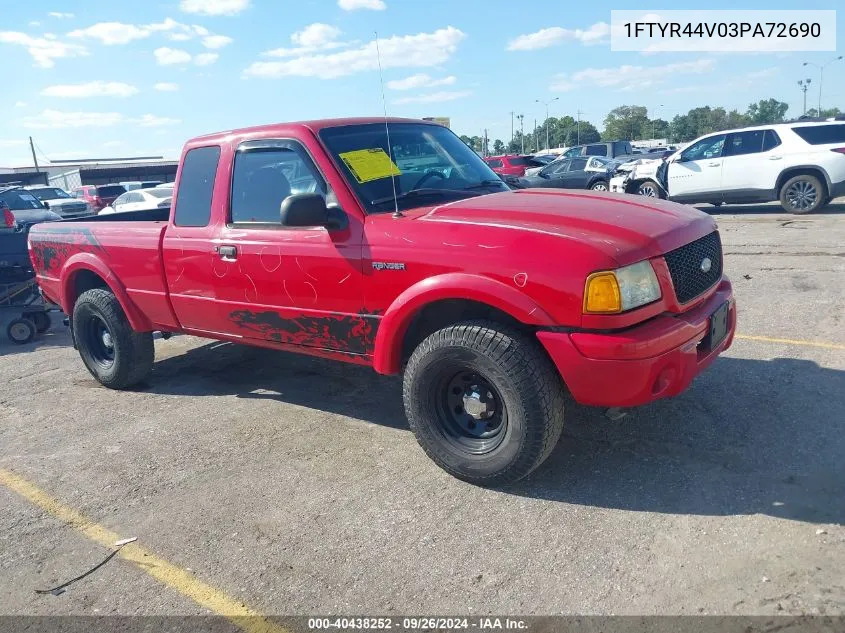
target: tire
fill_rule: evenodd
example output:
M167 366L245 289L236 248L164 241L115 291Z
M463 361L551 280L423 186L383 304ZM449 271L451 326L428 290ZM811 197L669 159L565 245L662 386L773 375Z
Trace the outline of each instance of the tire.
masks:
M114 389L126 389L146 379L151 372L154 360L154 346L152 332L137 332L132 329L116 297L110 291L98 288L83 292L77 300L73 310L73 335L81 357L87 369L102 385Z
M48 313L43 311L25 313L24 317L32 321L35 325L38 333L43 333L50 329L51 325L51 321Z
M641 196L658 198L662 199L664 196L659 186L653 180L646 180L637 187L636 193Z
M515 330L493 322L471 321L456 324L431 334L412 353L404 372L403 395L407 418L418 442L430 458L445 471L458 478L476 485L493 486L510 483L528 475L546 459L560 438L564 418L563 384L556 369L537 342ZM473 412L469 414L464 406L472 404Z
M31 342L35 337L37 333L36 325L29 318L17 318L10 322L6 330L7 336L13 343L22 345Z
M589 188L594 191L598 191L609 192L609 187L608 182L604 180L598 180Z
M785 211L795 214L808 214L824 206L827 196L826 188L817 177L807 174L801 174L787 180L781 188L779 196L781 206Z

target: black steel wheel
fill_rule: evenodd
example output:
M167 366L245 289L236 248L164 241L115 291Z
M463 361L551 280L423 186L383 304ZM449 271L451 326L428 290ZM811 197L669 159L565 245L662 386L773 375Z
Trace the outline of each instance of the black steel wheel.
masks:
M9 340L17 344L25 344L31 342L35 337L37 333L36 325L30 320L26 318L17 318L10 322L6 331Z
M154 346L152 332L137 332L132 329L115 295L108 290L97 288L85 292L77 299L73 312L73 335L81 357L89 372L104 386L115 389L122 389L130 387L145 379L150 373L154 360Z
M432 460L452 475L476 485L495 486L515 481L530 473L544 461L559 439L563 424L563 384L556 369L535 339L524 333L502 324L483 321L470 321L449 326L430 335L414 350L404 370L403 397L408 420L418 442Z
M495 449L502 441L506 433L507 425L507 410L498 391L492 382L471 368L442 369L438 380L440 384L440 397L437 402L439 429L446 441L472 454L482 454Z

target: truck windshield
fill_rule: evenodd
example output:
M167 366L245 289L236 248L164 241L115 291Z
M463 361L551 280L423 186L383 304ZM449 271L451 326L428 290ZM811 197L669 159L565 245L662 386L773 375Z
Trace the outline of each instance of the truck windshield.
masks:
M321 130L320 136L338 167L352 186L367 211L371 213L389 212L394 209L394 184L398 208L404 209L500 191L505 191L510 189L483 161L479 156L448 129L438 125L410 123L389 123L390 148L387 139L387 131L383 123L334 127Z

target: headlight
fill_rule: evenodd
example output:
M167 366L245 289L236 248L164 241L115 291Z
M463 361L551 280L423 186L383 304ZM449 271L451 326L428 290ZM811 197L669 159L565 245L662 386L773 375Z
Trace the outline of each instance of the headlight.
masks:
M588 313L609 314L627 311L655 301L662 296L658 280L650 262L644 261L612 271L605 271L591 274L586 281L584 301L584 312Z

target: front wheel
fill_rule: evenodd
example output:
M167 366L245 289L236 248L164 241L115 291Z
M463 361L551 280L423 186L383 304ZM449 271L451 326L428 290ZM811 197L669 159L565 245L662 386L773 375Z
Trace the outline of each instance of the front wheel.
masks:
M648 180L639 185L637 189L637 194L645 197L662 198L664 197L658 185L654 181Z
M820 180L814 176L807 174L801 174L786 181L781 188L780 201L783 209L794 214L806 214L815 211L825 203L826 197L826 192Z
M555 368L536 341L513 329L489 322L464 322L439 330L424 340L411 355L404 373L403 392L406 415L418 442L433 461L454 476L474 484L489 486L513 482L527 475L545 460L559 439L563 425L563 386Z
M144 380L150 374L154 360L154 344L151 332L137 332L132 329L115 295L108 290L97 288L82 293L77 300L73 312L73 334L81 357L87 369L104 386L114 389L126 389Z

